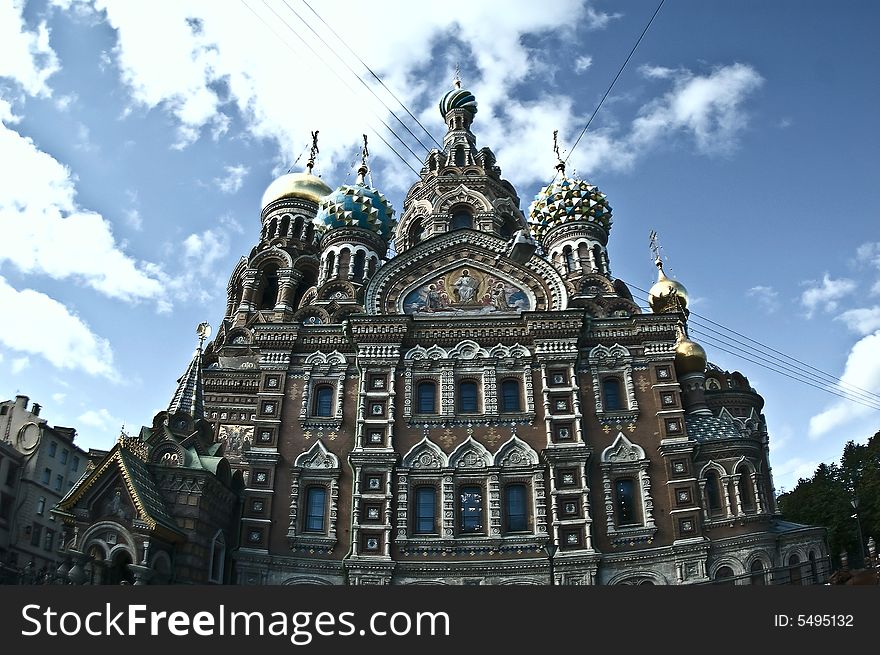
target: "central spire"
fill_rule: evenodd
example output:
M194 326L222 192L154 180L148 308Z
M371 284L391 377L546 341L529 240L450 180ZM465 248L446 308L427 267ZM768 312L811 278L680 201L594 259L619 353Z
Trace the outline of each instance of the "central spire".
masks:
M202 377L202 351L204 342L210 335L211 329L207 321L199 324L196 331L199 338L199 344L184 374L177 380L177 387L168 408L168 413L172 414L183 411L195 419L204 418L204 395Z

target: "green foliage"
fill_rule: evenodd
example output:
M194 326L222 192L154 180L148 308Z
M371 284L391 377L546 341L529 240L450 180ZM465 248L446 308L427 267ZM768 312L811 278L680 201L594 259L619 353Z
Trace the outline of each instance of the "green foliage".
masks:
M780 511L785 519L794 522L828 527L831 553L834 558L844 551L848 552L852 567L862 566L857 525L851 500L858 497L858 510L864 541L873 535L876 540L880 540L880 431L865 444L857 444L851 441L846 444L839 464L820 464L810 479L801 479L792 491L780 495L777 500Z

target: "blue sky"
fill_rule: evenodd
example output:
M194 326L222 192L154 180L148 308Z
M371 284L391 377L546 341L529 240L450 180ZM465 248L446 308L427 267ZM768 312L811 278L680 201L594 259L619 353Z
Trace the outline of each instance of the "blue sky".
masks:
M228 274L259 236L259 196L275 175L304 165L310 130L320 130L319 172L332 186L351 181L363 131L370 136L374 182L399 210L414 174L376 137L377 130L418 169L420 164L381 126L380 118L402 135L406 133L333 54L334 49L370 84L367 73L301 0L225 2L35 0L0 4L0 394L27 393L52 424L75 426L82 447L110 447L122 424L139 427L166 405L195 345L195 326L206 319L216 327L224 309ZM669 0L569 162L569 169L601 187L615 211L610 250L614 275L646 290L655 278L646 239L651 228L659 232L669 272L689 287L694 311L874 393L880 393L880 254L876 64L880 48L874 34L880 11L872 2L700 2ZM654 2L474 2L458 13L450 3L318 2L312 4L439 140L444 128L436 106L457 64L480 105L474 128L480 146L491 146L526 210L533 195L553 176L552 130L569 149L656 6ZM864 440L880 427L880 412L841 400L723 352L695 334L717 365L743 371L765 398L776 486L790 488L820 462L836 459L847 439ZM421 158L421 146L408 137L408 146ZM385 90L372 87L392 107Z

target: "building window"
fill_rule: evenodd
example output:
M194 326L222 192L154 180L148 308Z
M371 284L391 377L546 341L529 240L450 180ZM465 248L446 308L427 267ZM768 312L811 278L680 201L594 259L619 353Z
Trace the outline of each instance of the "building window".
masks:
M755 497L753 490L752 482L748 468L742 467L739 471L739 478L738 483L741 505L744 512L749 513L754 512L756 508Z
M528 530L527 493L525 484L508 484L505 489L505 498L506 528L507 532L522 532Z
M730 585L735 584L733 570L728 566L721 566L716 572L714 578L715 582L719 584Z
M800 560L799 556L797 554L793 554L789 557L790 579L790 583L793 585L799 585L803 584L802 579L802 574Z
M61 491L63 487L63 476L61 475L56 475L54 487L56 491Z
M313 410L314 416L321 417L332 417L333 393L333 388L329 385L316 386Z
M44 515L46 501L45 497L40 497L38 500L36 510L37 515Z
M501 386L502 398L502 412L521 412L521 406L520 384L517 380L509 379L503 381Z
M42 526L34 523L31 530L31 546L39 547L41 542Z
M460 532L464 534L478 533L483 531L482 518L483 509L482 502L482 491L480 487L476 486L465 486L460 488L460 504L459 508L460 518Z
M473 217L471 213L463 209L459 209L453 213L451 221L451 230L464 229L473 229Z
M325 532L326 489L323 487L310 487L307 492L307 502L305 522L305 532Z
M51 469L47 468L45 468L43 472L41 477L41 481L42 483L47 485L50 483L51 477Z
M68 459L69 451L65 449L64 451L63 449L60 458L60 463L62 464L66 464Z
M415 534L431 534L436 532L436 507L435 500L436 492L433 487L420 487L416 489L415 522Z
M469 380L461 381L459 386L458 409L460 413L476 413L478 410L478 395L476 382Z
M436 383L432 381L423 381L418 384L418 413L423 414L436 414Z
M751 564L750 571L750 581L752 585L766 585L764 567L764 563L760 560L756 560Z
M706 482L705 486L708 506L710 514L716 514L722 512L722 506L720 494L720 485L718 473L714 470L710 470L706 474L705 478Z
M5 482L6 486L11 487L15 486L16 480L18 474L19 468L13 461L9 461L6 478Z
M55 442L50 442L48 454L49 454L49 456L54 458L56 456L57 448L57 443Z
M619 410L621 408L620 381L616 378L605 378L602 382L604 401L604 409L607 411Z
M571 246L566 246L563 251L564 258L565 264L566 272L572 272L576 270L576 263L574 255Z
M53 548L54 544L54 530L47 530L45 535L44 546L44 550L51 552Z
M618 525L631 525L640 523L636 505L635 484L634 479L628 478L623 478L615 481L616 507L617 519Z

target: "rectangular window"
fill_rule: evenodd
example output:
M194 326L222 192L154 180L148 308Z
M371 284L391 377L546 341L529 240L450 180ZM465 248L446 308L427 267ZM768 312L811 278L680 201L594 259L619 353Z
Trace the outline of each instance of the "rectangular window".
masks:
M63 476L61 475L57 475L55 479L55 483L54 487L56 491L61 491L63 487Z
M617 505L617 511L618 525L633 525L639 522L636 510L635 485L633 480L628 478L616 480L615 486Z
M526 487L522 484L510 484L505 488L506 500L506 515L507 523L506 527L508 532L520 532L528 530L528 520L526 496Z
M52 473L50 468L45 468L42 474L41 479L41 483L48 485L50 482Z
M62 464L66 464L68 459L69 451L65 449L64 451L63 449L60 458L60 463Z
M459 397L458 408L460 413L476 413L478 410L478 395L476 382L468 380L464 381L459 384Z
M49 457L53 457L53 459L56 455L57 449L57 443L55 442L50 442L48 454L49 454Z
M520 398L520 384L515 380L504 380L501 385L502 391L502 411L507 412L517 412L521 411Z
M418 388L418 413L423 414L432 414L436 413L436 384L431 381L424 381L419 383Z
M13 496L0 492L0 519L6 520L10 519L13 502Z
M314 415L320 417L332 417L333 395L333 388L328 385L323 385L316 388L316 392L314 410Z
M19 468L17 465L10 461L5 482L6 486L12 487L15 486L16 480L18 474Z
M322 487L310 487L307 493L307 507L305 525L305 532L325 532L325 520L326 490Z
M45 497L40 497L38 500L36 510L37 515L44 515L46 501Z
M47 551L52 551L54 544L54 531L50 530L47 530L45 535L44 548Z
M460 531L463 533L478 533L483 531L482 516L483 507L482 504L482 489L477 486L460 487Z
M39 547L41 542L42 526L35 523L32 525L31 536L31 546Z
M75 455L72 460L71 469L72 472L77 472L79 468L79 458Z
M415 532L418 534L428 534L435 533L435 489L432 487L421 487L416 490L415 525Z

